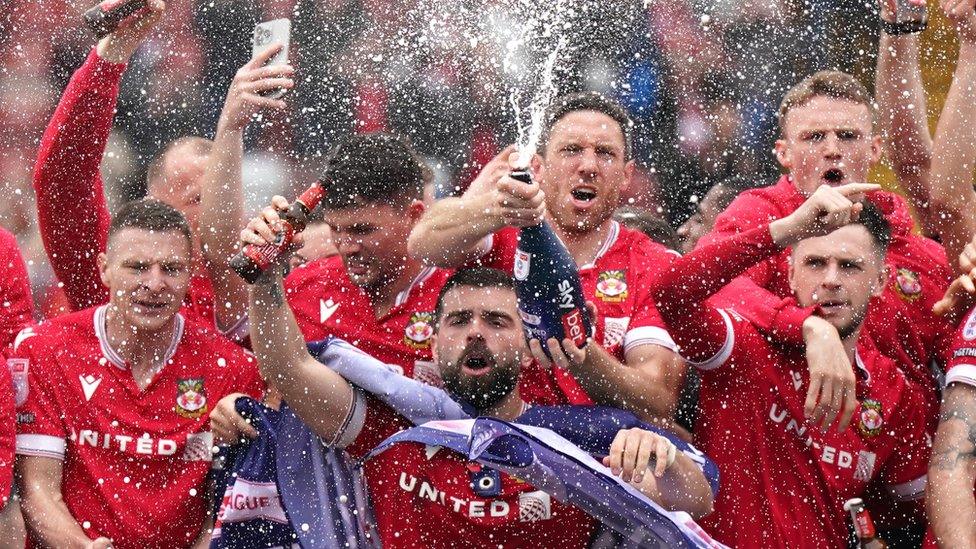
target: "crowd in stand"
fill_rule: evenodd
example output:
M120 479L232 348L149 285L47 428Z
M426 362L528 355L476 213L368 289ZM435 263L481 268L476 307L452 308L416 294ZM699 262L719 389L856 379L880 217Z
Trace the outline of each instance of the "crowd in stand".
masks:
M819 69L841 53L801 51L827 39L795 32L769 62L750 37L810 20L806 33L821 32L824 10L790 10L787 2L744 18L727 6L702 21L682 2L612 4L602 16L582 14L580 34L601 34L613 58L586 57L563 75L563 92L547 108L536 154L522 161L505 111L501 69L476 45L406 45L414 53L403 62L396 48L412 13L383 2L216 2L187 5L152 0L80 57L80 37L14 54L4 66L11 86L37 63L62 68L45 86L63 90L36 149L31 189L37 205L16 229L35 223L56 284L36 314L28 267L42 263L7 230L0 230L0 356L0 520L0 545L42 547L568 547L641 546L653 534L620 526L662 512L689 544L704 547L843 547L875 536L852 525L845 503L862 498L889 547L966 547L976 543L976 198L972 169L976 156L976 0L944 0L938 7L953 25L960 45L955 73L934 136L926 124L917 28L899 22L895 2L882 2L874 96L850 73ZM526 338L516 288L541 261L518 249L520 230L547 222L577 267L593 330L581 340ZM582 456L540 478L486 465L486 455L451 445L485 424L497 429L535 428L536 456ZM280 43L250 56L248 34L254 20L293 15L292 64L267 65ZM323 193L301 233L290 230L288 195L313 180ZM27 150L31 114L45 110L40 93L5 146ZM866 181L886 156L903 196ZM17 42L31 14L23 10L0 26L5 43ZM252 285L237 274L233 259L246 247L258 265ZM38 1L46 20L71 13L68 6ZM172 42L183 24L199 27L192 40ZM608 72L619 72L628 86L601 86ZM502 18L502 4L473 6ZM249 197L254 176L271 185ZM353 59L375 59L366 72ZM596 477L601 490L580 488ZM112 166L122 156L136 167Z

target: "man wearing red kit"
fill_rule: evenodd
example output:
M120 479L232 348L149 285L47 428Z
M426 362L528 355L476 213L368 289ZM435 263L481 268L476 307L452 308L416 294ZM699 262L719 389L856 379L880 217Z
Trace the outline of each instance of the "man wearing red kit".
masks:
M122 22L117 30L103 38L91 52L83 65L74 73L42 138L34 171L34 186L37 197L39 226L47 255L74 311L108 301L108 291L100 279L96 258L105 248L110 219L100 172L100 165L111 129L122 76L129 59L162 17L164 6L162 0L150 0L145 7ZM207 155L211 148L211 141L198 137L186 137L172 141L147 170L147 188L149 195L178 209L185 215L195 235L199 211L200 187ZM211 284L199 260L195 260L187 310L213 324L213 294ZM199 257L199 248L194 235L194 258Z
M50 547L185 547L209 541L209 535L202 535L209 500L207 480L214 443L208 416L221 400L242 392L259 398L263 385L253 358L206 326L179 313L190 279L191 241L189 225L180 213L159 201L148 199L127 204L111 222L106 252L98 257L102 281L111 291L109 304L66 315L24 330L6 355L18 405L17 467L21 482L24 514L32 545Z
M16 240L13 235L0 227L0 272L4 273L0 281L0 349L4 348L13 341L15 336L20 330L33 321L33 302L27 270Z
M718 218L713 231L699 240L699 249L789 215L821 185L833 186L866 181L870 169L881 157L881 137L874 133L874 107L868 91L850 75L828 70L806 78L785 95L779 113L781 135L776 144L777 159L788 171L775 186L743 192ZM936 385L930 369L933 361L942 362L952 325L932 313L932 306L942 297L953 275L940 244L912 233L913 222L904 199L892 193L873 191L868 196L883 212L893 233L886 259L889 277L883 291L872 303L864 326L881 351L896 361L909 378L926 390L926 402L933 416L938 404ZM838 413L844 422L855 406L852 390L854 379L842 353L837 331L816 316L811 308L797 305L786 283L788 253L784 252L771 256L745 272L745 276L718 294L716 304L735 308L744 317L777 340L807 346L811 371L815 378L806 401L806 413L818 423L832 424Z
M925 409L919 390L889 358L879 354L862 325L870 299L882 293L887 283L883 260L890 235L886 220L872 203L852 203L849 196L877 189L875 185L851 184L835 188L823 185L791 215L700 248L676 262L655 291L660 310L684 357L702 372L699 422L694 435L704 451L715 458L727 490L719 494L714 513L702 522L706 530L722 542L735 547L838 547L846 545L847 529L843 504L848 498L860 496L874 479L887 486L897 501L921 500L924 493L928 450ZM788 283L799 306L808 307L837 330L856 378L855 426L847 430L821 429L804 418L804 396L810 378L803 348L780 340L767 340L757 326L741 317L734 308L720 309L706 301L732 278L792 246Z
M597 93L581 93L557 97L547 111L538 154L529 161L536 182L528 184L510 177L509 148L489 164L462 197L444 199L433 205L410 234L410 253L442 267L455 267L474 260L512 273L519 227L535 225L545 217L578 265L586 299L596 305L595 342L584 363L526 368L521 383L524 394L530 401L545 404L600 404L628 409L645 417L671 420L685 371L651 299L649 291L657 277L674 259L674 255L641 233L624 227L612 218L622 192L629 186L635 169L631 143L632 123L620 105Z

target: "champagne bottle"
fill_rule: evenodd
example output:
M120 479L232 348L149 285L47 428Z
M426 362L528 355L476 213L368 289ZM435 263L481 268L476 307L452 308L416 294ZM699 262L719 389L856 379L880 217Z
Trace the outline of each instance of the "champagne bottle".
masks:
M519 309L527 339L538 339L548 357L549 351L545 341L553 337L561 343L566 337L582 348L591 334L591 326L577 266L572 256L547 222L543 221L537 225L526 227L520 229L514 265L515 287ZM512 178L528 183L532 182L531 173L521 170L511 173Z

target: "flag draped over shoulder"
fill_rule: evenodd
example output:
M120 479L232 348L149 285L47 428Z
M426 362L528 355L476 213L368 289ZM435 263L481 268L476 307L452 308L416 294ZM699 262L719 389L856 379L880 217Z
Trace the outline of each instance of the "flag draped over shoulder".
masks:
M448 448L484 465L495 468L522 479L563 502L577 506L617 533L628 546L668 548L672 547L719 548L725 546L713 540L685 513L669 512L614 475L586 451L550 430L544 428L515 424L492 418L481 417L476 419L435 421L394 434L364 458L370 459L395 444L409 442Z

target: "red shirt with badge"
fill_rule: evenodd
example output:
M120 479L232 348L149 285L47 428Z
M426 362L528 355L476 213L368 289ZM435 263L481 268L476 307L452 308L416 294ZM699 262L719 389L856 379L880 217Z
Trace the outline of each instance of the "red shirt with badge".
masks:
M672 271L664 275L656 292L661 312L681 348L683 356L701 371L700 410L695 436L697 445L718 463L723 485L715 504L715 511L700 523L717 540L734 547L843 547L847 541L847 514L842 510L845 500L862 495L872 480L880 480L899 501L920 501L923 496L930 449L922 393L889 358L879 354L868 335L862 333L855 358L859 406L851 426L844 434L831 429L824 433L804 419L804 403L809 377L803 348L768 340L756 327L733 310L715 308L706 302L709 296L747 268L778 252L766 225L699 249L677 261Z
M341 338L381 361L399 367L404 375L435 386L440 386L440 376L432 360L430 341L434 331L433 317L439 292L452 271L428 267L424 268L407 287L397 296L394 307L383 317L377 319L370 297L348 278L341 256L332 256L312 262L293 271L285 280L286 297L306 341L317 341L330 336Z
M596 522L584 511L563 504L527 483L504 473L491 471L448 449L412 443L399 443L365 463L364 471L383 546L387 548L450 548L547 547L565 549L588 547ZM350 417L361 417L358 426L354 420L339 439L352 440L346 450L354 457L361 458L392 434L413 426L408 421L374 397L358 392ZM489 482L473 482L473 476L481 476L483 472L492 474Z
M642 233L628 228L613 221L606 239L593 262L580 267L579 271L585 297L597 306L597 315L595 341L623 363L626 352L639 346L653 344L675 350L675 346L655 306L651 291L661 274L668 269L677 256ZM556 366L547 369L534 365L521 371L520 392L526 401L544 405L571 404L594 404L570 372ZM491 249L480 260L481 264L512 272L518 240L518 228L507 227L491 236Z
M259 398L264 388L254 359L241 348L200 323L177 316L176 329L164 365L144 390L139 389L123 359L108 344L105 325L106 305L66 315L24 330L17 337L6 359L14 383L17 408L17 454L60 459L63 463L62 497L72 515L90 538L111 537L115 548L188 547L199 535L209 503L206 480L211 463L213 443L208 413L223 396L239 391Z
M953 277L944 249L936 241L913 234L914 223L904 199L892 193L879 191L869 194L869 199L879 207L891 226L892 238L886 259L891 280L881 297L872 301L865 326L878 349L897 362L909 379L925 390L926 403L932 411L938 408L939 398L932 370L933 363L945 364L953 326L944 319L933 314L932 307L943 295ZM813 311L796 306L788 286L788 251L784 251L745 271L745 276L730 284L712 300L717 306L733 308L766 333L781 341L802 345L802 323ZM717 219L713 231L701 238L696 246L700 248L790 215L807 199L797 189L789 176L784 175L774 186L749 190L739 195Z

